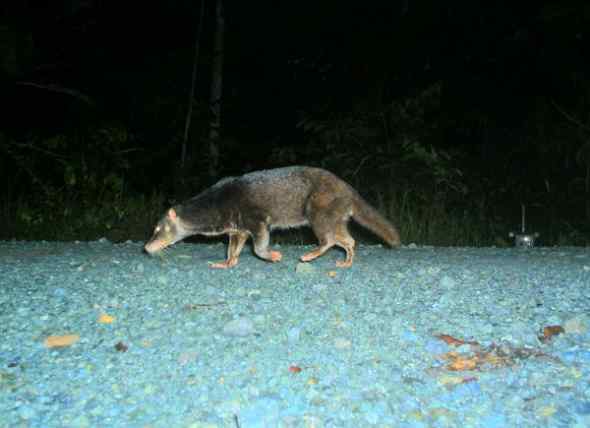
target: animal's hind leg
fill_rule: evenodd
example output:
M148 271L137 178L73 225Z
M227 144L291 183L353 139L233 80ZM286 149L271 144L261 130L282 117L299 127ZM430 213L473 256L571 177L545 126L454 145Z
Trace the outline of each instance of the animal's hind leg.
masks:
M337 245L345 250L346 254L346 257L344 261L339 260L335 263L339 267L348 267L352 266L353 261L355 253L354 249L355 245L355 241L350 234L347 226L347 222L342 222L337 225L335 234L336 244Z
M312 251L301 256L300 259L303 262L307 262L313 260L318 257L322 255L329 249L335 245L335 243L333 239L329 237L319 238L319 247Z
M329 249L335 245L338 245L346 251L346 257L345 261L336 263L340 267L347 267L351 265L354 255L354 240L348 232L347 225L348 220L351 214L351 205L349 201L343 198L334 199L325 204L320 195L315 199L310 201L308 208L311 226L315 234L319 241L319 247L301 257L301 261L305 262L310 261L322 255Z

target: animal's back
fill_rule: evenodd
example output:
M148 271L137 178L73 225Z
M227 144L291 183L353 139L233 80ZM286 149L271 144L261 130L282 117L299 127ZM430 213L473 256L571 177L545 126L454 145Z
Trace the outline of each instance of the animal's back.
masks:
M243 202L255 209L262 210L269 219L269 224L275 228L284 228L297 227L308 223L305 210L310 195L320 192L325 192L333 194L346 194L350 192L348 185L331 173L323 169L303 166L292 166L282 168L252 172L237 178L235 184L239 189Z

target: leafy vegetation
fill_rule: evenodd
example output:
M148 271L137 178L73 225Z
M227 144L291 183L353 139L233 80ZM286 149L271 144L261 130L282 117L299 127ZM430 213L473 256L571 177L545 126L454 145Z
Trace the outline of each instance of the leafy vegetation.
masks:
M438 245L509 245L508 232L520 228L520 202L529 205L529 226L540 232L545 244L587 244L589 172L587 125L573 114L541 104L529 121L528 138L509 152L498 155L488 169L485 159L473 160L476 155L459 147L445 148L439 143L441 127L445 125L440 113L441 83L436 83L414 96L393 102L374 112L334 113L327 107L324 112L303 115L298 126L304 131L305 143L291 148L275 147L270 154L268 167L296 164L309 164L332 170L347 180L400 227L403 242ZM154 189L144 187L142 167L153 157L139 149L132 134L121 125L106 124L82 135L63 134L44 139L36 137L23 144L3 137L0 148L7 156L9 174L2 188L3 216L3 239L94 239L104 236L114 240L145 239L154 223L168 204L208 185L205 176L196 168L187 179L191 184L187 193L175 193L177 176L170 175ZM311 235L297 231L277 239L284 241L306 242ZM233 158L240 149L239 144L224 146L224 158ZM547 167L536 171L526 162L532 160ZM569 172L564 178L562 168Z

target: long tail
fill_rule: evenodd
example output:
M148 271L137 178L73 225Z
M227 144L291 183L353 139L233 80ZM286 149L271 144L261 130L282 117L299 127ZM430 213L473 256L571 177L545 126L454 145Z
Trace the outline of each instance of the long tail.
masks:
M356 194L353 200L353 219L366 228L380 237L388 244L392 247L398 247L401 243L399 233L395 226L391 223L373 207L360 196L361 195Z

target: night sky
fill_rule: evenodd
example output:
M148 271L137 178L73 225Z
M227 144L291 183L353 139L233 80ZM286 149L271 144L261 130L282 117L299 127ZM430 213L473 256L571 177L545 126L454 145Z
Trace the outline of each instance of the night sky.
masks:
M438 81L443 84L445 113L458 119L469 112L482 111L501 126L518 127L527 116L537 96L553 97L566 105L576 96L575 78L584 79L588 69L588 6L583 2L567 2L555 7L554 2L405 1L377 2L225 2L226 27L224 80L223 125L226 133L241 138L266 139L278 136L284 139L301 138L295 128L298 110L312 111L327 102L333 110L350 111L362 97L369 103L385 103L418 91ZM4 64L3 71L4 100L13 106L2 127L18 135L36 128L53 132L91 116L120 120L136 130L165 135L182 124L176 123L186 105L200 2L72 1L8 1L2 7ZM204 105L208 99L212 36L214 29L214 1L206 2L196 99ZM51 84L77 91L95 102L91 107L71 96L15 84L21 82ZM159 111L159 103L176 104L175 111Z

